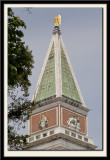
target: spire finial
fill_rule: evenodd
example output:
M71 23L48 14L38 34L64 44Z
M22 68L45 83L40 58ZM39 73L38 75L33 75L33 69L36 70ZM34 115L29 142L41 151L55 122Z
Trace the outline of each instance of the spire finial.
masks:
M59 14L58 17L56 15L54 19L55 26L61 25L61 16Z

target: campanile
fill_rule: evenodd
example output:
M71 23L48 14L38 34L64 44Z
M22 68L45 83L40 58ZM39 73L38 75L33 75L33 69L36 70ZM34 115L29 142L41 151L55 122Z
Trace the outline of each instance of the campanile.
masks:
M59 26L61 23L61 18L60 14L57 18L57 15L54 20L55 24L53 31L52 36L46 56L36 87L32 100L34 103L36 109L30 114L29 125L29 133L30 137L28 139L28 146L24 149L31 150L95 150L97 146L94 145L92 138L88 137L88 112L90 109L86 107L76 78L69 59L61 34Z

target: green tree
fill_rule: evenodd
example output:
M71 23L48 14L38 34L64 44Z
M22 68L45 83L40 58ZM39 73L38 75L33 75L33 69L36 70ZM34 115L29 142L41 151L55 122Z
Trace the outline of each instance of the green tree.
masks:
M29 77L32 73L33 64L34 62L32 54L32 51L29 50L28 46L25 46L25 42L22 41L22 37L24 36L23 31L22 33L21 28L25 28L26 30L26 26L23 20L22 20L17 16L15 16L11 8L8 8L8 98L10 102L8 105L8 143L11 149L21 149L21 145L26 144L26 139L29 135L21 135L17 134L15 125L12 125L12 123L17 125L18 128L20 125L25 123L29 118L29 113L34 109L34 105L28 100L29 93L28 92L29 88L31 85L29 78ZM17 89L19 90L18 92L20 92L20 97L17 93ZM25 124L21 127L25 128Z

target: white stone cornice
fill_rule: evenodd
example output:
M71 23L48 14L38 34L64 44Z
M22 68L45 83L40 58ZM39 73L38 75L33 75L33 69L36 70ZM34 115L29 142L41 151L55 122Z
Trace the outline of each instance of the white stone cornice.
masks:
M60 100L59 100L57 101L54 102L54 101L51 103L45 105L41 107L38 107L34 110L33 111L30 115L32 115L36 113L40 112L44 110L46 110L53 107L58 106L59 106L59 105L64 107L73 111L77 111L75 112L79 113L83 115L87 115L87 112L89 111L83 110L85 107L81 108L77 107L73 105L71 105Z
M62 139L66 141L67 139L68 143L71 143L70 147L71 145L72 149L71 147L72 151L74 147L75 150L81 150L79 149L88 150L93 150L97 148L98 147L94 145L93 140L93 139L84 135L77 133L75 133L75 132L65 128L66 127L58 127L51 129L34 135L33 135L29 138L27 139L28 143L28 146L23 148L26 149L26 148L28 149L30 148L32 150L37 149L39 148L41 151L42 143L43 144L47 144L50 149L52 148L50 146L49 142L54 143L57 139L59 142L61 138ZM45 133L47 134L46 137L43 137L44 132ZM39 139L36 139L36 135L37 137L39 134ZM54 131L53 132L51 136L50 131ZM73 132L75 135L74 137L72 134ZM74 146L76 143L77 147ZM45 149L45 147L42 148L43 149ZM67 149L69 149L68 146ZM78 137L80 136L81 138ZM39 146L40 146L40 148L38 147ZM55 145L54 147L56 148ZM83 147L85 148L82 148Z

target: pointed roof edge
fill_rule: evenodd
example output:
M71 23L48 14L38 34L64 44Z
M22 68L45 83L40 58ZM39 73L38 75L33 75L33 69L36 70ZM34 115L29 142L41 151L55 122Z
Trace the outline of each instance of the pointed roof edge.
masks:
M49 47L48 48L44 62L42 67L40 75L38 79L37 85L36 85L34 94L33 94L31 102L33 102L34 101L38 91L42 77L45 70L46 65L49 57L53 42L54 42L54 36L56 35L52 34L52 36ZM71 64L66 50L63 40L61 35L59 35L60 37L60 41L64 50L65 55L70 69L72 75L77 89L79 95L83 106L86 107L84 100L79 87L78 83L76 78ZM61 95L62 97L62 92Z
M39 90L39 85L40 83L45 69L48 58L51 50L52 45L54 41L53 42L54 36L53 34L52 37L47 51L46 56L44 60L44 61L40 74L40 76L39 76L37 84L35 88L34 94L33 94L31 102L33 102L37 94L38 88Z
M82 104L85 108L86 107L82 94L77 81L76 77L74 72L70 61L68 55L63 41L62 36L60 36L61 40L62 46L64 50L67 61L70 68L70 70L71 72L76 85L79 95L81 99Z

